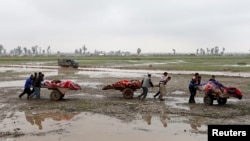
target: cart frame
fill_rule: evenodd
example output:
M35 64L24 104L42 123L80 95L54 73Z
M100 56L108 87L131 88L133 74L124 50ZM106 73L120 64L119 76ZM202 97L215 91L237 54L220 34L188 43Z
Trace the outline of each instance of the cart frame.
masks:
M112 89L121 91L122 93L123 98L127 99L131 99L134 95L134 93L136 90L142 88L140 87L113 87L110 85L108 85L104 87L103 86L102 90L108 90Z
M65 95L65 93L69 91L70 90L77 90L75 89L66 88L60 87L55 87L43 86L40 88L47 88L48 90L52 90L50 94L50 99L54 101L58 101L62 99Z

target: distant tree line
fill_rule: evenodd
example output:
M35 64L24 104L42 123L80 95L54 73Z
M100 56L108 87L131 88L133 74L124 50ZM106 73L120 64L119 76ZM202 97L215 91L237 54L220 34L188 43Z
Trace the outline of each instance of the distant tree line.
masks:
M18 46L15 48L11 50L10 49L10 54L17 55L23 55L21 54L25 55L40 54L49 54L51 53L51 49L49 45L46 50L44 49L43 49L37 45L36 45L34 46L33 46L30 48ZM0 54L6 54L6 50L3 46L3 45L0 44Z
M27 47L18 46L10 51L9 53L13 55L30 55L47 54L51 54L51 47L49 46L45 49L43 49L37 45L36 45L29 48ZM225 52L225 48L219 48L219 46L214 46L216 47L209 48L203 49L205 48L197 48L196 50L196 54L199 55L223 55ZM130 55L131 53L127 51L128 52L124 51L126 52L119 50L115 51L111 51L107 53L104 51L95 50L93 54L96 55ZM77 55L90 55L91 53L86 51L88 50L86 46L84 45L80 48L75 49L74 54ZM0 56L1 54L5 54L7 53L6 50L2 44L0 44ZM137 48L136 53L138 55L140 55L142 51L142 49L141 48ZM174 55L176 54L176 50L174 49L172 49ZM61 51L57 51L56 53L61 55ZM250 53L250 50L249 51Z
M216 46L212 48L206 48L206 50L202 48L200 48L196 50L196 54L207 55L205 54L210 55L208 54L215 55L220 55L218 54L223 55L225 51L225 48L224 47L220 50L219 46Z

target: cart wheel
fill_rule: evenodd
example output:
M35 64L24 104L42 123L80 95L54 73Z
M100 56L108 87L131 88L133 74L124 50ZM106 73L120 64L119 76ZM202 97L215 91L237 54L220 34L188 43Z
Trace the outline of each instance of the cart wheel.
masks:
M61 99L62 98L62 94L58 91L57 90L53 90L50 95L51 100L57 101Z
M123 97L127 99L134 97L133 96L134 91L133 90L129 88L125 88L122 93L123 93Z
M217 101L219 105L223 105L226 104L227 100L227 98L219 98Z
M205 95L207 96L204 96L203 100L205 105L213 105L213 98L211 96Z

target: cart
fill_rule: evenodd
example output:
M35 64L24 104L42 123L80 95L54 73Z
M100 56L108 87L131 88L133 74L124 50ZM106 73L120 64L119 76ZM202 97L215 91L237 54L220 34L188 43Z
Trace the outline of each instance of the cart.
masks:
M133 97L134 93L136 90L141 88L141 82L138 80L121 80L113 84L104 86L102 89L103 90L108 90L112 89L121 91L123 96L123 98L129 99Z
M227 103L227 99L232 97L235 98L242 99L242 93L238 88L234 87L226 87L221 84L217 81L210 81L202 85L204 92L204 96L203 101L205 105L213 105L213 101L216 99L219 105L223 105Z
M46 88L50 90L52 90L50 94L50 98L51 100L56 101L60 100L66 95L64 94L70 90L80 90L81 88L79 84L78 86L78 84L68 80L64 81L58 80L54 80L50 81L46 81L41 87L42 88Z

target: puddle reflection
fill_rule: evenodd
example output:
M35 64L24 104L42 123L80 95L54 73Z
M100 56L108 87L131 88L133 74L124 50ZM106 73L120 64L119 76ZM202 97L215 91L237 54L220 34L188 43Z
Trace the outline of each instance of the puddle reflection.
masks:
M206 131L202 130L202 125L205 121L205 118L204 117L194 116L189 118L190 125L192 129L191 132L194 133L206 133Z
M160 116L159 114L159 119L163 126L163 127L167 127L167 120L170 120L170 117L167 116L167 114L161 114ZM147 122L148 125L151 125L152 115L142 115L142 119Z
M182 124L183 124L183 127L185 127L185 123L183 122L187 121L186 124L189 125L190 128L180 128L185 132L189 131L190 133L194 133L207 134L207 128L204 124L206 120L204 117L189 116L185 118L181 117L180 117L177 115L173 115L161 114L157 116L155 115L146 114L142 114L140 118L150 126L154 124L158 125L158 123L161 123L162 127L167 128L168 128L168 122L169 124L169 125ZM170 126L171 129L172 131L172 126Z
M44 122L46 118L47 119L53 119L55 121L67 120L71 120L74 116L80 114L78 113L68 113L62 112L64 113L60 112L49 112L37 113L30 111L26 111L25 113L25 117L28 122L32 125L37 125L39 130L42 130L43 129L42 122Z
M13 116L9 118L5 118L4 120L0 122L1 127L0 132L10 132L18 128L20 133L23 133L24 135L17 138L17 140L22 141L30 141L37 140L35 141L50 140L59 140L63 141L70 140L91 140L116 141L116 140L123 141L131 140L144 141L148 141L155 140L153 141L172 140L182 140L184 139L188 141L205 141L207 137L206 130L207 132L207 126L203 124L205 119L201 119L196 117L188 117L163 113L158 115L144 114L139 114L137 118L132 121L128 122L124 122L114 117L100 114L96 114L87 112L80 113L60 112L48 112L36 113L29 111L24 112L19 112L13 113ZM36 129L29 127L35 125Z

